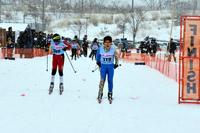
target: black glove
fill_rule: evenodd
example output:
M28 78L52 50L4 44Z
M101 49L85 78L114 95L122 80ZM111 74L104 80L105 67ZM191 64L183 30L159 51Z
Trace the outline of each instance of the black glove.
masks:
M65 52L68 48L69 47L63 47L63 49Z
M50 50L47 48L45 48L45 52L48 52Z
M118 64L114 64L114 68L115 70L118 66Z
M100 67L101 67L101 62L97 62L96 64Z

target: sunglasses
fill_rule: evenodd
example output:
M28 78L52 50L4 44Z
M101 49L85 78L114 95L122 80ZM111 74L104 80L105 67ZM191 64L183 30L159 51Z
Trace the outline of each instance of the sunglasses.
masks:
M111 45L113 43L109 42L106 42L103 44L107 45L107 44Z

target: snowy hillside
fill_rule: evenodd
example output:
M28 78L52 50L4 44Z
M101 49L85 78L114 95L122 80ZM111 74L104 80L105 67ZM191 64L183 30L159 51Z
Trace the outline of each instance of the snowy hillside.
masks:
M102 39L105 35L109 35L113 36L113 39L120 39L123 37L123 33L119 33L119 28L117 27L117 23L119 23L115 21L122 21L121 16L123 16L123 14L115 13L117 14L97 14L93 13L89 14L84 14L81 16L80 14L72 13L54 14L50 13L46 13L46 17L50 19L49 20L46 24L47 27L45 32L48 33L58 33L65 37L69 37L72 38L76 35L78 35L78 31L71 27L74 22L75 21L80 20L82 23L82 28L81 32L80 39L82 39L86 33L86 17L90 17L87 21L87 31L88 39L92 41L95 37L96 38ZM172 12L167 10L162 10L160 11L148 11L144 13L145 15L145 19L142 23L142 25L139 29L136 37L136 41L139 41L143 40L146 36L155 37L160 40L162 40L169 41L171 28L171 20ZM11 12L12 19L8 21L10 22L19 23L23 23L23 12ZM126 22L126 28L124 37L128 39L129 40L133 40L132 34L130 30L131 29L130 25ZM173 31L172 37L176 39L180 39L180 26L174 26ZM25 19L25 23L29 24L30 23L35 23L35 19L32 16L28 15ZM109 19L110 20L110 24L108 24L104 23L105 19ZM7 19L3 17L2 18L3 21L8 22ZM96 26L92 23L95 19ZM37 20L38 23L41 23L41 20ZM11 27L14 23L9 23ZM4 27L4 28L9 26L1 26ZM103 35L101 34L104 33Z
M93 61L89 58L82 57L76 61L72 61L77 73L74 73L67 58L65 58L64 75L64 92L62 96L60 96L58 91L59 79L58 72L56 76L55 89L52 95L48 95L48 90L50 82L52 56L49 56L49 72L46 71L46 57L40 57L32 59L17 59L14 61L0 60L0 82L0 103L1 107L0 114L0 133L7 133L80 133L164 133L189 133L187 132L199 133L200 129L199 125L200 109L198 105L178 104L178 84L173 80L166 77L157 71L145 66L136 66L132 64L121 62L122 66L115 70L114 85L114 99L113 104L109 104L107 98L107 82L105 85L103 102L99 105L96 99L98 91L99 78L99 71L91 73L95 66L95 61Z
M170 37L172 19L171 21L172 12L170 11L164 10L162 11L151 11L145 12L145 19L142 23L142 25L139 29L136 37L136 41L140 41L144 39L146 36L155 37L160 40L162 40L169 41ZM116 14L112 15L106 14L87 14L84 16L90 17L90 19L86 22L88 23L87 30L88 40L94 40L92 39L97 38L101 39L106 35L110 35L113 36L113 39L120 39L123 37L123 34L118 33L119 30L116 23L114 21L124 15L120 14ZM78 17L77 14L71 15L73 14L68 14L71 16L65 15L61 16L64 18L53 21L52 21L47 30L47 32L57 32L63 36L73 38L75 34L73 28L69 28L71 27L67 23L71 23L75 20L81 20L83 23L83 29L81 32L81 38L80 36L81 40L86 33L85 28L86 21L84 17L82 18ZM176 39L180 39L180 26L174 26L173 28L172 37ZM129 40L133 40L133 39L130 26L127 22L126 27L125 34L124 36ZM109 17L106 19L113 19L113 22L110 24L106 24L101 22L104 16ZM95 26L91 23L89 21L94 18L98 20L98 26ZM100 33L104 32L105 34L104 36Z

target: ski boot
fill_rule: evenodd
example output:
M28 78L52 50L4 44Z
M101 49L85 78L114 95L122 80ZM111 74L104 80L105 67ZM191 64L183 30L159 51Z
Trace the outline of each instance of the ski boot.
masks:
M60 83L59 87L60 93L61 96L64 90L63 83Z
M103 92L99 91L98 94L98 98L97 99L99 103L100 104L102 100L103 94Z
M112 96L112 92L108 92L108 99L110 104L112 104L112 100L113 100Z
M49 93L49 95L53 92L54 84L52 81L50 84Z

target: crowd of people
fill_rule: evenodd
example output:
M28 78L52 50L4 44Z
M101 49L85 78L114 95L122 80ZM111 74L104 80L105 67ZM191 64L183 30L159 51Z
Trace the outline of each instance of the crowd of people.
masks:
M150 39L148 36L143 40L145 41L141 41L140 44L139 48L141 52L141 53L145 53L149 54L153 57L155 57L156 53L160 48L158 43L157 43L155 38ZM175 63L176 61L175 52L177 49L177 47L174 41L173 42L173 38L171 38L170 43L168 43L167 47L167 51L166 56L167 54L167 60L170 61L171 61L171 56L173 56Z
M53 34L47 34L41 31L40 32L36 32L34 29L26 28L27 29L23 32L19 32L19 33L13 31L12 28L13 27L9 27L7 32L6 33L6 50L5 57L13 57L14 52L14 48L16 49L15 52L15 54L20 54L20 58L22 58L23 55L28 58L32 58L33 56L33 49L36 48L40 49L44 49L46 45L50 40ZM19 34L17 37L16 34Z
M15 39L15 32L12 31L12 27L9 27L7 32L6 33L6 57L13 57L14 48L19 50L15 50L15 54L20 54L20 58L22 58L22 55L25 55L25 57L33 57L33 49L37 48L38 49L45 49L45 47L49 44L50 44L52 37L53 39L53 34L47 34L41 31L39 32L37 32L33 29L27 28L24 32L20 32L20 33L17 39ZM93 59L96 58L97 49L99 48L99 44L97 38L94 38L94 39L89 47L89 42L87 39L87 35L84 36L82 40L81 40L75 35L73 39L70 38L60 37L64 40L69 43L72 47L72 52L71 57L72 61L73 59L75 60L81 56L87 57L88 55L88 48L92 49L91 50L91 54L90 52L89 57Z
M47 34L41 31L37 32L33 29L27 28L24 32L20 32L19 38L15 39L15 33L12 31L12 27L9 27L6 35L6 39L7 45L6 44L7 49L11 49L7 51L7 56L8 54L11 58L13 55L13 48L28 49L35 49L33 48L43 49L48 45L53 37L53 34ZM91 52L89 56L92 60L97 57L96 56L97 50L100 46L99 42L98 41L95 37L93 41L92 41L90 46L89 47L89 42L87 39L87 35L84 36L82 40L81 40L75 35L73 39L62 37L62 39L69 43L72 47L71 61L72 60L78 60L76 59L82 56L87 57L88 55L88 48L92 49L91 50ZM145 40L140 42L140 45L138 49L138 53L145 53L149 54L153 57L155 57L156 53L160 48L159 49L159 44L157 43L155 38L149 38L149 36L148 36L143 39ZM120 57L124 58L125 53L131 52L129 50L127 38L122 38L120 42L118 44L118 48L120 52ZM173 41L173 39L171 39L170 46L168 43L167 50L169 55L167 60L171 61L171 57L173 57L175 62L176 60L175 54L176 48L177 50L176 45ZM20 53L21 58L23 53Z
M149 54L154 57L155 57L155 55L157 51L159 48L159 44L157 43L155 38L153 38L150 40L148 36L143 40L145 41L141 41L140 44L139 48L141 52L141 53L145 53Z
M48 34L48 35L45 33L41 31L39 32L37 32L33 29L27 28L24 32L20 32L19 36L15 40L15 32L12 31L12 27L9 27L7 32L6 35L6 41L7 43L9 39L10 39L12 43L13 43L15 48L44 48L46 44L46 42L50 40L50 37L53 35ZM8 48L9 48L8 44L7 47ZM15 41L16 40L17 40L17 42Z

